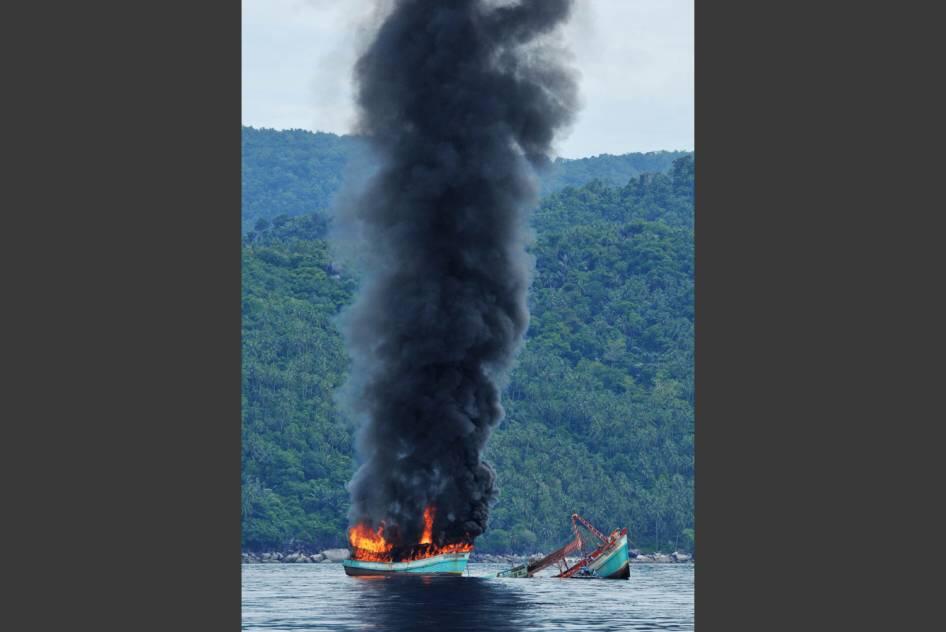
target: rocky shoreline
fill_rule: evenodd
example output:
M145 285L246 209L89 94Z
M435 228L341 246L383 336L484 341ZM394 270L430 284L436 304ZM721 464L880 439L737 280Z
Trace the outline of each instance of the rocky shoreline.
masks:
M285 552L243 552L241 556L243 564L262 563L339 563L351 556L349 550L337 548L327 549L317 553L309 553L301 551ZM644 554L636 551L631 551L631 563L694 563L693 556L681 552ZM532 558L541 557L541 553L529 556L523 555L505 555L481 554L473 552L469 561L479 563L489 563L515 565L524 563Z
M694 557L682 552L645 554L635 551L630 551L630 563L694 563ZM498 555L473 553L470 558L470 562L495 563L515 565L524 563L531 559L542 557L541 553L529 556L521 555ZM566 558L570 564L576 562L577 558Z
M276 551L272 552L243 552L241 556L243 564L258 563L339 563L346 559L350 556L349 549L327 549L317 553L311 554L303 551L285 552Z

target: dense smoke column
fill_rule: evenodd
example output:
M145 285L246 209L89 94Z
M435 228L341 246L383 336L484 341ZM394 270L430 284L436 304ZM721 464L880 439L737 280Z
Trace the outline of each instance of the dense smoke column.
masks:
M568 17L571 0L540 0L502 3L471 0L404 0L394 3L354 70L360 127L380 159L380 169L338 219L343 229L359 237L358 257L365 269L362 287L343 324L353 367L343 403L361 422L356 448L361 465L351 482L351 522L385 523L385 535L405 545L419 541L424 507L435 505L434 541L439 544L475 538L486 528L490 503L496 494L494 471L480 457L491 431L503 417L499 391L529 322L526 295L532 267L526 253L526 212L537 201L534 168L547 162L554 133L571 121L577 99L574 79L544 35L554 32Z

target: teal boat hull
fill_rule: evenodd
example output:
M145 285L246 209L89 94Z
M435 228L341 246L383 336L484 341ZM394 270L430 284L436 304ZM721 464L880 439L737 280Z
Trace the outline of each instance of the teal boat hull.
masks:
M344 560L343 564L346 574L352 576L375 576L413 574L418 575L462 575L466 569L470 553L448 553L421 559L404 562L377 562L357 560Z
M629 557L627 539L626 533L616 542L614 546L587 566L595 577L610 579L625 579L629 578Z
M585 559L556 576L577 579L629 579L630 574L629 555L626 529L624 529L618 538L611 540L607 547L598 554L596 550L592 555L598 556L585 563ZM497 577L517 578L532 577L530 570L530 564L527 563L499 572Z

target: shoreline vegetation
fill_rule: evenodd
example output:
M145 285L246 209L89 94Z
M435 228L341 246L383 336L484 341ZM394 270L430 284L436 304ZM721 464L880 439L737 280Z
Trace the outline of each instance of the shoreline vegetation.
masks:
M611 157L565 163L569 185L547 192L533 212L535 273L530 291L530 322L525 342L501 400L507 416L492 433L484 459L494 467L501 496L489 515L489 530L476 540L476 553L526 553L555 549L570 534L568 515L576 510L596 524L627 527L641 551L693 551L695 543L693 512L694 460L693 154ZM358 270L335 252L328 240L333 217L330 207L349 162L334 136L244 129L243 218L248 229L242 243L242 384L241 551L313 554L345 546L351 502L347 486L356 469L354 425L338 411L335 398L351 367L336 320L352 302L359 283Z
M261 552L242 552L241 557L242 564L267 563L339 563L348 558L350 554L349 550L336 548L314 553L310 553L302 551L284 552L279 551ZM632 552L631 563L694 563L694 556L679 551L675 551L669 554L660 552L650 553ZM479 563L493 563L514 565L523 563L531 559L542 557L541 553L529 555L513 554L479 554L475 552L470 556L470 562ZM574 559L569 558L569 563L574 563Z

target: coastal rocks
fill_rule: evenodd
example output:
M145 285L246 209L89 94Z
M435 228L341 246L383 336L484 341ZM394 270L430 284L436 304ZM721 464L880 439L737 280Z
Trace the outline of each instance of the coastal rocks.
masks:
M629 553L629 560L634 563L693 563L693 556L679 551L669 554L659 552L647 554L633 548ZM541 553L527 556L506 554L487 554L474 553L471 557L471 562L481 563L500 564L511 566L516 565L542 557ZM574 565L579 559L575 557L569 557L565 559L569 565Z
M349 557L348 549L330 549L323 552L311 554L298 550L285 553L281 552L265 552L261 553L251 552L241 552L241 562L245 564L264 563L331 563L340 562Z
M634 563L682 563L693 562L693 557L688 554L680 552L675 552L670 555L658 552L650 554L640 553L635 557L630 559Z
M536 558L536 554L528 557L524 556L508 554L485 554L473 553L469 561L480 563L509 564L519 564L524 562L528 559Z
M322 552L324 558L337 563L349 558L351 552L347 549L328 549Z
M281 552L241 552L241 562L245 564L264 563L338 563L350 557L349 549L335 548L312 554L298 550L285 553ZM694 563L693 555L678 551L668 554L658 552L648 554L636 551L629 551L630 562L635 563ZM477 563L499 564L507 566L516 566L541 556L541 554L522 555L508 554L487 554L473 553L470 561ZM569 564L573 563L578 560L569 558Z

